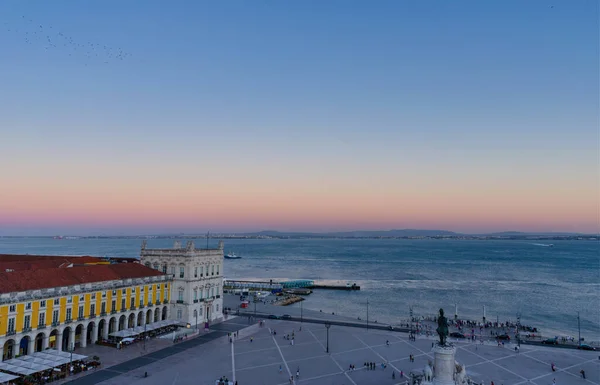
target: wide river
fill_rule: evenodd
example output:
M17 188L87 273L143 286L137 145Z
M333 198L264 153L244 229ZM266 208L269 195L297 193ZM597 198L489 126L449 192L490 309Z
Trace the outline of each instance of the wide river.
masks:
M600 243L595 241L500 241L444 240L226 240L225 252L233 251L243 259L224 261L225 278L298 279L311 279L328 282L357 283L362 287L360 292L317 290L302 305L308 309L320 310L365 319L369 301L369 319L384 322L397 322L408 317L411 306L416 315L433 315L441 306L451 318L457 305L460 318L482 319L485 304L487 320L515 320L519 312L523 324L541 327L545 335L577 335L579 311L582 337L588 340L600 340ZM0 253L112 256L139 257L141 239L91 239L57 240L46 238L0 238ZM149 239L148 248L171 248L174 240ZM198 248L206 247L204 238L195 241ZM210 247L216 247L217 240L212 239Z

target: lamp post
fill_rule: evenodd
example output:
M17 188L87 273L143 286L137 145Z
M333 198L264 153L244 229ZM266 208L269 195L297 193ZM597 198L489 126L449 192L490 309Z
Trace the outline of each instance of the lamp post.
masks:
M144 335L143 348L145 352L146 349L146 341L147 337L146 333L147 329L147 322L145 322L144 325Z
M410 313L409 312L410 318L410 333L412 336L413 332L413 307L411 306L409 307Z
M195 322L195 328L197 331L198 315L197 310L194 310Z
M520 349L520 324L521 314L519 311L517 314L517 332L516 336L518 345Z
M301 324L303 321L303 301L300 301L301 313Z
M580 319L580 313L578 310L577 314L578 326L578 346L581 346L581 336Z
M367 312L366 313L367 318L366 319L366 324L367 330L368 332L369 326L369 302L367 297L366 308Z
M329 329L331 325L330 323L325 323L325 325L327 332L327 338L326 353L329 353Z

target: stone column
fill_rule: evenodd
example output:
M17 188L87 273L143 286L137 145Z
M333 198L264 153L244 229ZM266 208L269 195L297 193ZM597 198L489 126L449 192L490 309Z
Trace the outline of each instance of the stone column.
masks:
M433 349L434 355L434 374L433 385L454 385L455 357L456 348L452 345L441 346L437 343Z
M36 342L35 338L31 338L31 336L28 341L27 355L30 355L34 353L35 349L35 342Z
M67 347L68 351L70 351L74 348L75 344L75 329L73 326L70 330L68 343Z
M107 340L109 335L109 327L110 321L106 322L105 321L104 327L102 331L102 338L105 340Z
M16 340L14 344L13 343L13 348L11 353L10 358L13 359L16 357L17 353L19 350L20 349L19 344L16 343Z
M141 325L139 326L144 326L146 322L145 323L146 317L146 312L144 311L142 311L141 316L142 314L141 321Z
M87 328L82 328L82 332L80 335L80 347L84 348L85 347L87 346Z
M58 351L62 351L62 342L63 332L59 330L58 329L56 336L55 343L55 347L57 350Z
M94 344L97 342L98 338L98 324L96 323L95 322L91 333L91 343Z
M47 349L49 345L49 336L45 335L44 336L42 340L42 351Z

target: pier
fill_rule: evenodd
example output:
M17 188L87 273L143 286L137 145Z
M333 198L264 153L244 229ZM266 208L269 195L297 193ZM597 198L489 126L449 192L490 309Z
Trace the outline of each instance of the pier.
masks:
M256 290L267 290L273 292L301 290L304 295L310 294L310 290L318 289L355 291L360 290L360 286L355 283L343 285L329 284L321 284L317 283L313 280L297 280L281 281L277 282L273 280L265 281L243 280L232 280L226 279L224 282L224 288L229 289Z

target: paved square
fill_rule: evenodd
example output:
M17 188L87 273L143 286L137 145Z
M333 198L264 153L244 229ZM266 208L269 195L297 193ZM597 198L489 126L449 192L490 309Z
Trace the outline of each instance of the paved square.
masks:
M299 379L294 383L305 385L389 385L406 384L408 377L400 378L400 371L407 375L412 371L421 371L427 362L434 359L431 350L433 339L421 338L411 342L404 333L337 326L330 326L328 342L325 325L276 320L267 320L264 327L254 324L249 326L246 319L236 318L215 326L215 331L200 338L167 348L170 355L158 351L142 358L141 362L125 362L76 380L73 384L130 385L213 385L221 375L238 381L238 385L290 385L289 379L299 370ZM597 353L537 346L522 346L518 354L511 344L502 347L466 342L457 342L457 360L466 365L468 376L479 383L503 385L551 385L554 378L559 385L600 384L600 361ZM226 332L238 330L240 335L230 343ZM369 370L364 367L365 361L378 363L376 370ZM586 372L587 379L581 379L579 372L583 368ZM552 372L549 365L554 361L558 371ZM294 336L294 346L285 336ZM381 369L381 362L387 362L387 369ZM143 378L144 372L149 372L149 378ZM414 355L414 362L410 362L409 355ZM355 370L348 370L351 364L355 366ZM329 354L325 352L329 342Z

